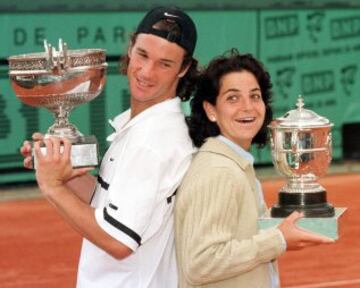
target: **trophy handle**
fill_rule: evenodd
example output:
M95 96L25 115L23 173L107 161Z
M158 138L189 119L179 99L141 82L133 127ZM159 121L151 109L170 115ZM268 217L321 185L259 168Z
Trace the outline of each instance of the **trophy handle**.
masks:
M328 149L327 150L328 159L328 163L330 163L332 159L332 134L333 133L329 132L327 138L326 144Z

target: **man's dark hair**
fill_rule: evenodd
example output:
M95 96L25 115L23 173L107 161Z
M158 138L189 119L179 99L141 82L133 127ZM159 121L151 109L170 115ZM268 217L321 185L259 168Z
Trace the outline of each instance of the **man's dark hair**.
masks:
M149 12L140 23L135 33L130 38L130 47L134 46L138 35L141 33L152 34L166 39L170 42L174 42L180 46L185 50L185 55L179 73L189 65L190 66L186 74L180 78L177 88L176 93L182 101L188 101L195 87L198 75L198 61L193 58L192 54L194 50L196 42L196 28L193 22L189 16L180 10L174 7L158 7ZM127 53L120 59L120 71L123 75L127 74L128 67L130 59ZM170 18L165 17L167 10L171 15L173 14L179 16Z

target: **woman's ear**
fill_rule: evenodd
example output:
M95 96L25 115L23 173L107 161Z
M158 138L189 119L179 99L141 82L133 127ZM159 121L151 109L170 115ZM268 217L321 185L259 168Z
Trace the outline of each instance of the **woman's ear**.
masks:
M131 54L133 46L134 45L129 45L127 52L128 57L131 58Z
M211 122L216 122L216 110L214 106L210 103L206 101L203 101L203 107L208 118Z

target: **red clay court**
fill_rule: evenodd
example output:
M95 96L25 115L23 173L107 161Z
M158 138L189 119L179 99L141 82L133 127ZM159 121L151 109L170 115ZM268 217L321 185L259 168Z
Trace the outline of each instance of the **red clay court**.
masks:
M40 198L31 200L13 200L0 202L0 249L1 253L0 264L0 288L46 288L50 287L61 288L75 287L77 264L80 249L81 239L60 217L46 201ZM330 175L319 181L328 190L328 200L337 207L347 207L348 209L341 220L341 238L335 244L310 248L302 251L288 252L279 259L282 287L295 288L313 288L342 287L347 288L360 287L360 247L359 243L360 231L360 173ZM283 184L285 180L266 180L262 182L267 202L269 206L277 200L277 191Z

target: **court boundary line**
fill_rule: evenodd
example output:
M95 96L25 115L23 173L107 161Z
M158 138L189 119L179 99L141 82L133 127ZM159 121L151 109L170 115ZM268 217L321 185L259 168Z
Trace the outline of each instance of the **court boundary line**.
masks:
M321 288L336 287L340 285L347 285L360 284L360 278L356 279L354 279L344 280L334 281L324 282L313 284L298 285L292 286L287 286L283 288Z

